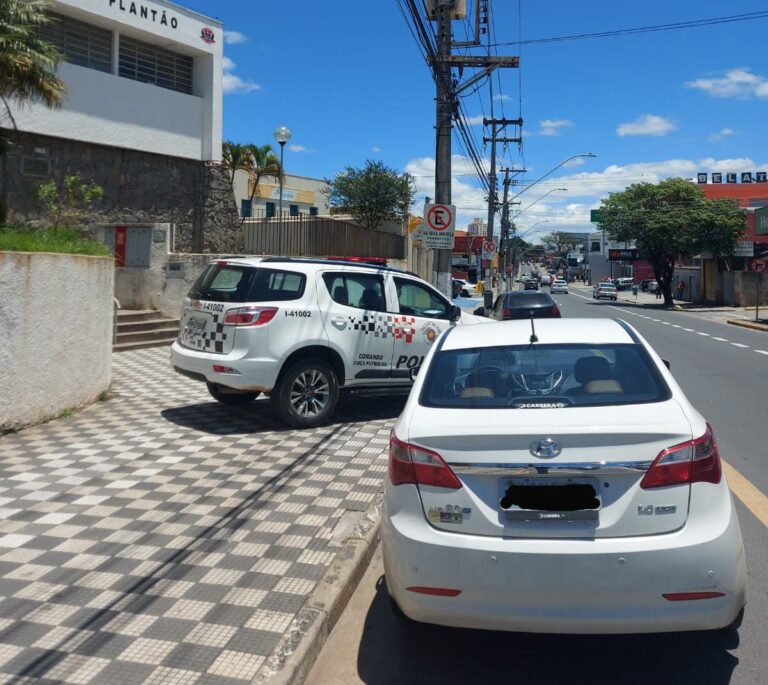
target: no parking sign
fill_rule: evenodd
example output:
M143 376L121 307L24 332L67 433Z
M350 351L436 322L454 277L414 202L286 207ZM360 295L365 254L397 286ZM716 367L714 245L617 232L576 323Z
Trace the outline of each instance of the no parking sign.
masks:
M425 204L424 223L421 228L421 235L423 247L429 249L452 249L454 244L455 216L455 206L440 204Z

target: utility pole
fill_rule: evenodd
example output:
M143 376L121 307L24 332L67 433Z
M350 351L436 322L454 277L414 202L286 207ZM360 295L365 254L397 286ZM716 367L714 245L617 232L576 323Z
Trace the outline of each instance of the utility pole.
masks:
M479 34L482 23L487 23L487 0L476 0L476 35L472 42L453 43L452 21L461 17L456 14L458 0L426 0L428 18L436 22L436 51L432 64L436 85L436 141L435 204L451 204L451 146L452 118L457 108L457 98L460 93L475 85L499 67L519 67L519 58L515 56L486 55L482 56L452 55L452 49L456 46L480 46ZM437 250L435 284L440 291L451 297L451 250ZM453 84L452 69L457 68L461 71L465 67L482 70L462 83Z
M511 138L506 137L498 138L498 134L508 125L515 125L522 126L522 119L492 119L484 118L483 123L484 127L491 126L491 138L483 137L483 142L491 142L489 183L488 215L486 239L492 242L494 231L494 220L497 209L496 186L496 143L521 143L521 137ZM486 267L486 281L490 283L491 275L491 260L488 260Z
M507 244L509 238L511 223L509 217L509 209L511 204L521 204L518 202L509 200L509 190L512 180L510 176L511 173L522 173L527 170L521 169L506 168L502 170L505 175L503 186L504 190L502 205L501 228L501 234L499 256L499 268L501 276L506 280ZM515 260L513 257L512 262L512 274L514 277L514 264Z
M452 23L455 0L437 0L435 8L437 24L437 60L434 66L436 86L436 144L435 203L451 205L452 119L455 99L451 75ZM451 277L452 273L452 250L437 250L436 258L436 287L445 295L452 297Z

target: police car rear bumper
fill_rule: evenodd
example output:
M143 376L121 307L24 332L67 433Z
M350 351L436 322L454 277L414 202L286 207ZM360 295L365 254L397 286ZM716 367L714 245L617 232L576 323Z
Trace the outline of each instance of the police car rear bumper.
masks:
M276 383L280 365L279 360L268 358L243 358L246 351L235 349L226 355L201 352L184 347L178 340L171 345L171 364L176 372L193 379L239 390L270 392ZM228 371L216 371L213 366L224 367Z

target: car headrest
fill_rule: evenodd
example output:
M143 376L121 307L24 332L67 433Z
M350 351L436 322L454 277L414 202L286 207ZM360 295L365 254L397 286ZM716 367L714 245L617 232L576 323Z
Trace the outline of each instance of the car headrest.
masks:
M596 380L590 382L585 385L584 390L585 394L623 394L623 387L616 380Z
M460 394L461 399L486 398L491 398L496 397L490 388L482 387L469 387L463 389Z
M574 377L577 382L584 385L591 381L611 379L611 370L609 362L603 357L597 356L580 357L576 362L574 368Z
M333 293L333 300L338 303L344 305L348 304L347 300L346 289L343 285L339 285L334 288Z

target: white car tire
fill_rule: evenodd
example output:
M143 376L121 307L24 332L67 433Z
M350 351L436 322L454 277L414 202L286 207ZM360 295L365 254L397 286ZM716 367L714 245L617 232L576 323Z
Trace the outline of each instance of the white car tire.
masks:
M313 428L324 424L334 412L338 399L339 391L337 375L328 363L319 358L308 358L296 362L282 372L278 381L270 396L272 407L279 417L294 428Z

